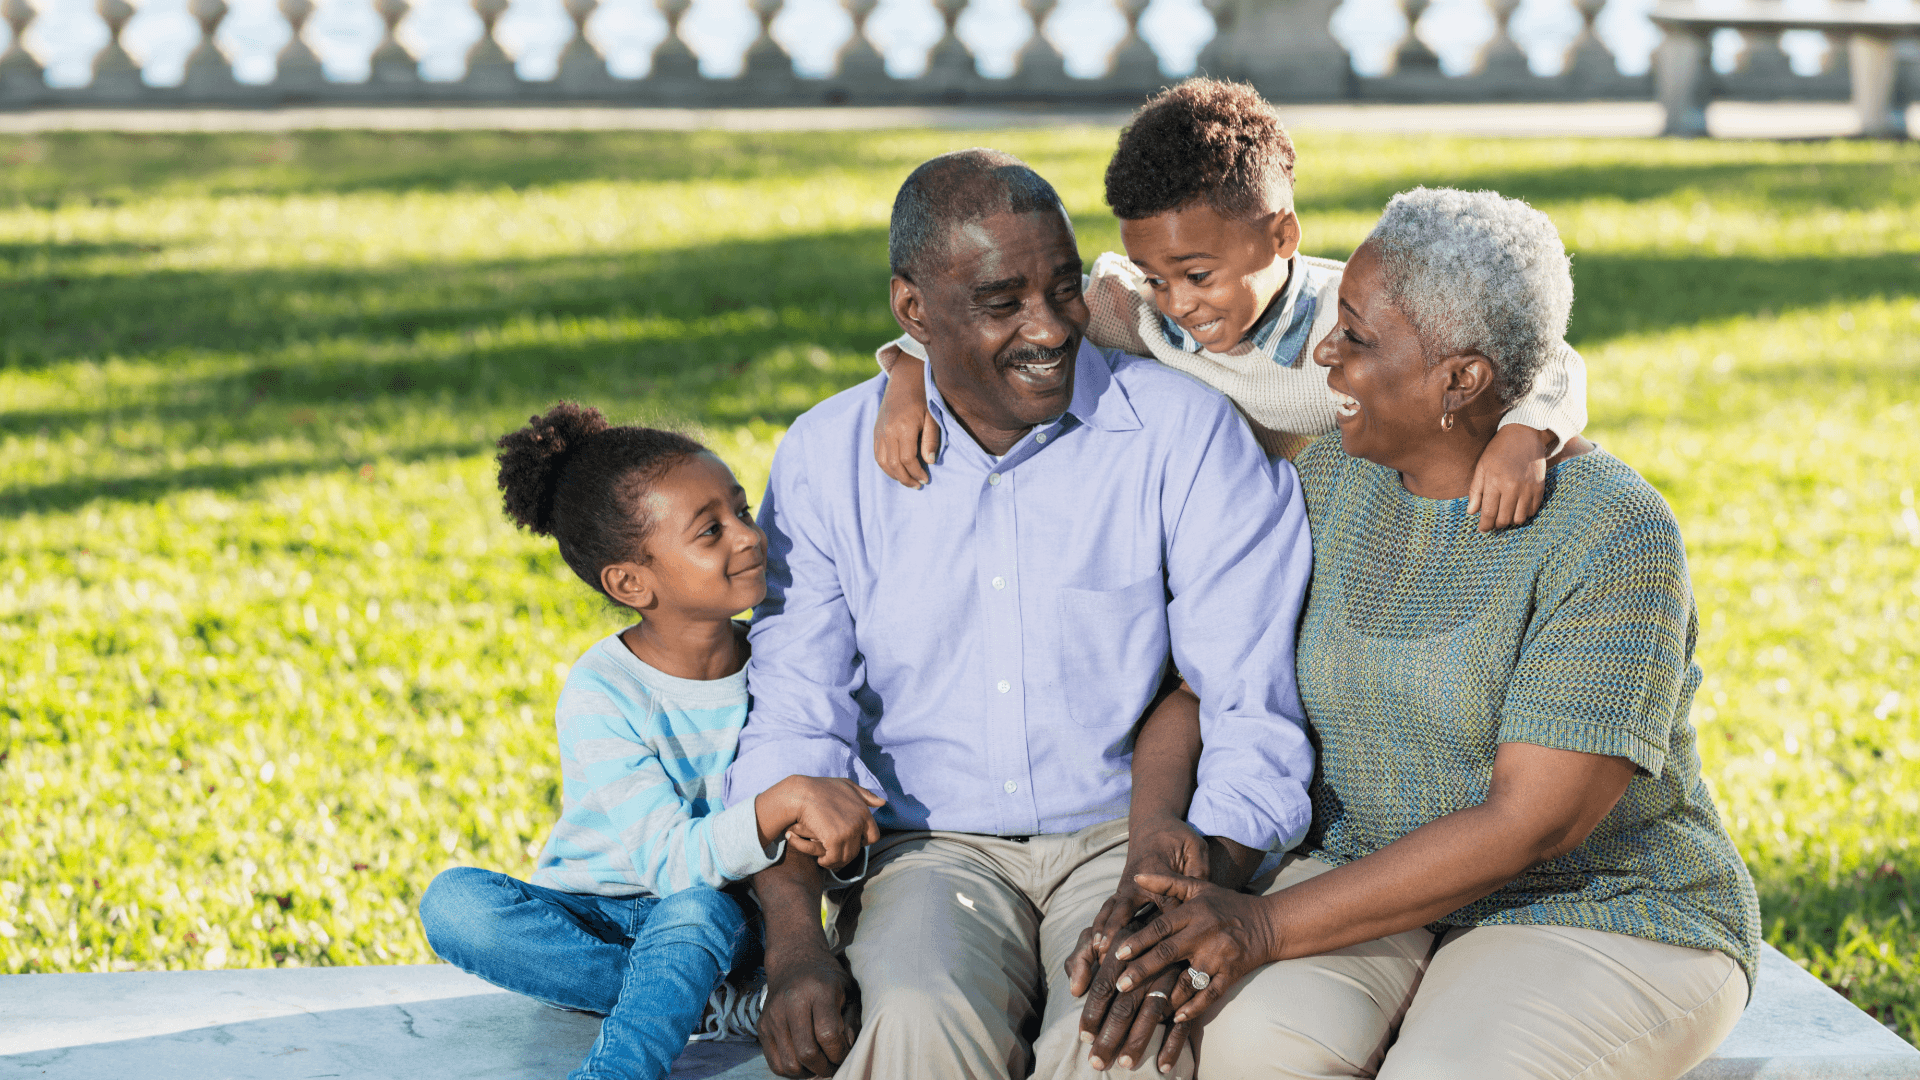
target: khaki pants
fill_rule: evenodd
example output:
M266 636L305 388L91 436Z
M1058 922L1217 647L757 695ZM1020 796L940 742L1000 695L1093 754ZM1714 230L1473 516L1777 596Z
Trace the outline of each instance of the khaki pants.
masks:
M835 899L841 904L833 935L861 989L862 1026L857 1040L835 1080L978 1080L1035 1076L1046 1080L1155 1077L1158 1034L1135 1071L1094 1072L1077 1035L1083 1000L1071 997L1064 965L1079 937L1117 886L1126 856L1127 825L1124 818L1064 835L1037 835L1025 841L960 833L890 832L871 850L866 879ZM1191 1056L1184 1051L1172 1078L1192 1077Z
M1684 948L1601 931L1549 926L1491 926L1452 930L1441 936L1417 929L1337 951L1268 965L1234 986L1204 1029L1199 1054L1201 1080L1378 1077L1383 1080L1532 1080L1539 1078L1673 1080L1705 1058L1730 1032L1746 1003L1748 987L1742 968L1721 952ZM1264 892L1276 892L1331 868L1318 860L1290 858Z

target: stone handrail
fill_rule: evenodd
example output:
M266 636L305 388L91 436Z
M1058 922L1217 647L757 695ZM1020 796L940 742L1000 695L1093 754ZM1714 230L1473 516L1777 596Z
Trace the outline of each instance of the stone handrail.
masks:
M270 82L241 82L216 43L228 0L191 0L188 7L202 34L177 86L150 85L122 42L135 8L126 0L92 0L109 34L85 86L53 88L23 38L43 9L75 0L0 0L0 14L13 32L0 64L0 109L149 106L270 107L309 104L400 104L605 103L678 106L873 105L1012 102L1131 103L1173 80L1138 30L1149 0L1110 0L1127 27L1098 78L1071 76L1059 50L1040 32L1031 34L1006 78L984 76L955 30L972 0L932 0L945 26L921 76L894 78L864 31L880 0L839 0L854 29L828 75L803 78L771 31L787 0L749 0L759 28L737 77L708 77L684 39L683 19L699 0L655 0L668 30L643 78L616 78L585 32L601 0L563 0L576 29L549 81L523 79L494 33L509 0L467 0L484 28L458 80L430 81L396 33L415 0L372 0L385 28L362 82L330 80L302 33L317 8L314 0L277 0L291 34ZM1362 0L1203 0L1218 29L1197 59L1199 71L1249 81L1277 101L1545 101L1654 98L1653 74L1623 74L1600 33L1602 11L1617 4L1639 19L1638 8L1619 0L1369 0L1373 7L1423 29L1405 35L1385 72L1361 75L1332 30L1337 10ZM1813 76L1793 74L1770 36L1750 37L1740 69L1711 77L1713 96L1753 99L1845 99L1855 58L1836 50L1827 69ZM1509 28L1523 22L1523 4L1554 4L1573 30L1556 57L1557 75L1537 75ZM1425 40L1432 27L1458 18L1465 3L1493 30L1465 70L1446 70ZM1037 28L1064 0L1018 0ZM1698 55L1705 56L1691 30L1680 35Z

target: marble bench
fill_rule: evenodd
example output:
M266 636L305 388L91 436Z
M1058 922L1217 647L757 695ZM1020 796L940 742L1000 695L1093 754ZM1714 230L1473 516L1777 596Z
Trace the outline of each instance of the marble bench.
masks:
M0 976L0 1080L304 1080L308 1078L392 1078L398 1080L509 1080L561 1077L578 1062L596 1033L596 1019L551 1010L442 965L425 966ZM1688 1075L1693 1080L1920 1080L1920 1053L1771 948L1763 955L1758 993L1737 1029L1714 1056ZM771 1076L754 1044L702 1044L691 1047L672 1073L676 1080L762 1080Z

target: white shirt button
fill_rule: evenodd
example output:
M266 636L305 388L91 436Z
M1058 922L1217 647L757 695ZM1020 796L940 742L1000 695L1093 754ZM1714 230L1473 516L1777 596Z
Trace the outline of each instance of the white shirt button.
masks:
M1017 782L1008 779L1003 786L1006 793L1011 794L1015 793L1018 788Z
M991 585L997 590L1003 590L1007 586L1004 577L995 576L992 580Z
M997 486L1001 481L1001 474L996 472L989 475L988 481L991 486Z
M1048 437L1046 433L1040 433L1036 435L1036 442L1043 444L1047 441Z
M1002 680L997 683L997 688L1000 693L1006 693L1010 692L1011 686L1010 682L1006 680Z

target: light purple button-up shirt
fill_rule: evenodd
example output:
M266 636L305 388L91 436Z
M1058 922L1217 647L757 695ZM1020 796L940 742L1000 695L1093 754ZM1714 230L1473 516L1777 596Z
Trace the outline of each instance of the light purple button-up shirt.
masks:
M886 477L874 460L872 434L885 384L883 375L828 399L797 419L778 449L758 522L769 535L768 594L751 624L750 714L726 780L726 802L739 804L791 774L847 777L889 797L877 815L882 826L1004 835L1062 833L1127 815L1134 730L1162 678L1168 653L1200 698L1204 749L1188 820L1200 831L1266 850L1297 839L1307 827L1313 757L1295 681L1294 635L1312 565L1304 504L1291 464L1270 464L1225 396L1159 364L1082 344L1068 412L1028 433L996 462L951 417L926 367L929 409L944 431L942 459L927 488L913 491Z

